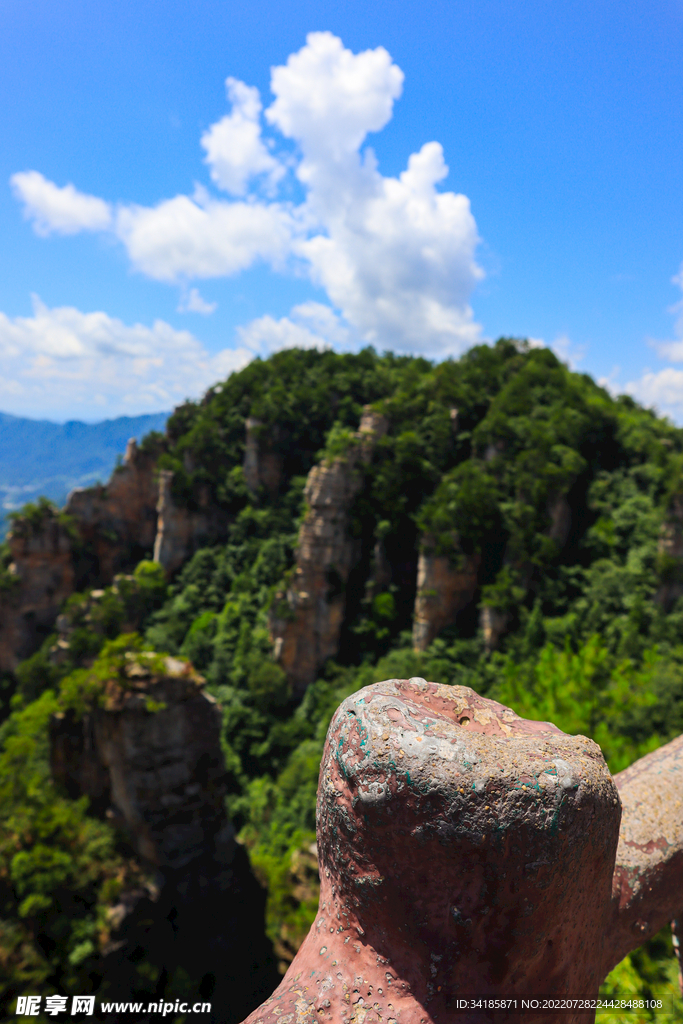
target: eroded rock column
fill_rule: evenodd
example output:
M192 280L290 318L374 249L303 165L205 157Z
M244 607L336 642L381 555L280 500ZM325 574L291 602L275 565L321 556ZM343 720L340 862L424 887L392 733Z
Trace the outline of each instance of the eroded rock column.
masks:
M461 556L461 565L457 566L446 556L438 555L430 551L431 539L424 537L419 557L416 594L413 623L413 648L419 651L425 650L442 629L456 621L457 615L469 605L473 599L478 585L478 572L481 561L481 555Z
M286 591L277 595L270 617L270 628L275 656L285 671L296 693L302 694L326 659L336 654L346 607L345 584L358 556L358 544L348 533L349 511L362 486L361 464L371 459L376 441L386 430L386 420L368 407L364 412L356 437L344 455L316 466L309 472L304 496L310 509L300 529L294 571Z

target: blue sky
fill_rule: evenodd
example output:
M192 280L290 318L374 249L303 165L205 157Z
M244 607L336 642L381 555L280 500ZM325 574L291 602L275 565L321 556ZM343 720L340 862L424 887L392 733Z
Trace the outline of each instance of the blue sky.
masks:
M35 417L88 420L167 409L255 357L295 343L354 350L366 343L441 359L504 333L548 344L578 368L683 422L683 3L679 0L553 3L534 0L306 3L155 0L3 0L0 42L0 361L0 411Z

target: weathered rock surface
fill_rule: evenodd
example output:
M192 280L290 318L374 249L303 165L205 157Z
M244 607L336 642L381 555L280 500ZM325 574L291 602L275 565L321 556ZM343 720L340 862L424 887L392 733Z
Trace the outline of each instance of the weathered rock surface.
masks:
M488 605L482 604L480 611L480 623L482 630L485 652L490 653L496 649L508 626L509 617L506 612Z
M425 650L442 629L456 621L458 614L472 602L478 586L478 572L481 561L480 555L461 556L461 565L457 566L446 556L430 553L431 542L429 537L423 539L418 565L417 589L413 621L413 648L418 651Z
M90 567L89 582L104 585L111 583L115 573L152 552L156 530L156 508L158 489L156 474L156 461L153 456L138 449L135 440L131 439L128 443L122 465L113 472L108 484L71 491L64 511L73 517L82 541L88 544L96 563Z
M65 599L78 589L109 586L119 572L134 567L141 559L153 556L171 576L201 545L216 542L225 536L228 517L210 502L208 492L200 492L195 510L177 504L172 497L172 472L157 472L155 455L138 449L134 440L129 441L122 465L115 470L108 484L71 491L62 516L47 508L43 510L40 522L18 518L7 538L13 559L11 569L17 584L0 599L0 671L13 671L20 660L31 655L49 633Z
M268 435L264 434L263 425L259 420L250 417L245 422L246 435L243 467L246 483L252 497L256 497L263 486L272 500L277 496L283 475L283 459L272 443L277 440L277 428L270 431Z
M189 557L202 545L216 542L225 536L228 518L217 508L211 504L210 496L206 488L199 493L197 509L191 509L174 501L172 490L173 473L163 469L159 474L156 529L153 558L171 575L176 572Z
M92 809L120 826L140 860L155 872L156 885L146 891L124 893L110 915L113 934L107 972L123 989L139 944L143 946L151 963L163 963L169 970L179 963L198 978L212 976L203 988L212 992L221 1021L237 1021L272 988L277 978L274 955L264 933L265 895L253 876L244 849L237 844L225 807L225 768L220 742L220 711L188 662L139 652L130 654L123 676L106 683L103 704L79 718L72 712L51 721L51 772L72 797L89 795Z
M641 761L613 781L598 746L586 737L565 735L549 723L529 722L465 687L450 687L415 679L387 681L361 690L344 701L332 719L321 764L317 819L321 883L320 909L309 934L275 994L248 1018L249 1024L274 1024L291 1013L298 1024L363 1019L364 1024L390 1020L411 1024L498 1019L495 1015L463 1012L454 1001L464 996L596 996L602 979L615 963L673 916L683 897L681 809L672 798L680 791L683 739ZM513 1018L552 1022L591 1021L592 1012L547 1012ZM624 822L619 840L622 791Z
M386 422L381 415L368 408L364 412L355 441L344 455L314 467L309 474L305 490L305 497L309 511L300 529L294 573L286 592L278 596L269 622L275 655L285 671L296 693L301 693L315 678L318 670L327 658L336 654L346 607L345 585L359 552L358 543L348 534L348 512L362 485L362 477L358 467L371 459L375 442L386 430Z
M0 671L13 671L19 661L33 653L50 630L65 599L84 584L108 585L120 568L133 565L152 550L156 526L157 487L154 458L138 450L134 441L130 441L122 465L115 470L108 485L74 490L70 495L62 516L47 507L38 522L19 517L7 537L13 560L11 569L18 583L0 603Z
M8 536L12 559L10 570L15 577L16 585L0 599L0 671L13 671L20 660L32 654L53 623L63 602L74 590L75 578L72 537L61 518L50 510L37 526L25 520L17 522Z
M110 809L130 834L135 851L149 863L159 867L181 868L194 859L209 854L221 862L228 862L234 851L234 837L224 809L225 769L219 740L220 712L215 702L203 689L203 681L185 661L165 657L160 673L159 655L130 652L125 686L113 679L106 687L104 704L79 719L72 714L54 720L51 732L51 762L53 775L74 795L88 794L94 804Z
M658 932L669 920L679 917L683 901L683 736L678 738L634 763L615 777L623 810L613 887L615 904L609 968L620 961L626 953Z

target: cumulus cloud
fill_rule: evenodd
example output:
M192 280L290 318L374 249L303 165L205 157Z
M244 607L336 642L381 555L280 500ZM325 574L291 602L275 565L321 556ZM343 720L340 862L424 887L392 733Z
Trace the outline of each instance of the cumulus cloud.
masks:
M172 283L189 279L231 276L249 267L259 258L274 263L286 257L291 235L291 216L277 204L215 201L201 195L193 197L179 195L152 208L133 205L119 207L114 231L126 247L134 267L153 279Z
M257 175L267 175L271 188L285 174L285 168L267 149L261 137L260 115L262 106L258 90L230 77L226 81L226 91L232 106L232 112L210 127L201 137L201 145L206 151L205 162L209 165L211 177L220 188L236 196L242 196L246 193L249 180Z
M226 350L211 357L191 332L174 330L167 322L157 320L150 326L139 324L127 325L103 312L84 313L73 307L48 308L35 296L32 316L11 318L0 312L0 357L4 369L0 383L0 408L24 416L27 408L40 409L43 415L59 419L67 417L95 418L169 409L188 397L197 397L218 379L244 366L254 355L245 348Z
M316 32L283 65L272 69L271 86L275 101L263 112L258 90L231 77L225 82L232 111L203 133L201 143L213 183L236 198L218 200L199 187L192 196L179 195L150 207L121 202L113 212L102 200L67 193L75 201L94 201L88 224L83 205L81 228L111 230L123 244L135 269L152 278L187 287L189 280L234 275L261 260L278 271L297 269L323 288L349 336L386 348L420 352L434 357L458 353L481 337L469 303L473 289L484 274L475 259L479 233L466 196L439 189L449 173L441 145L433 140L408 157L406 169L396 177L382 176L366 139L389 123L405 77L383 46L354 55L330 32ZM37 230L78 230L78 217L60 214L55 202L40 201L29 207ZM282 322L266 316L244 330L273 338L278 329L288 337L318 335L296 314ZM283 199L285 178L287 168L292 167L304 197L298 204ZM274 132L297 146L294 158L273 152ZM33 172L53 198L66 192ZM263 117L272 135L264 135Z
M276 319L268 315L257 318L247 325L238 328L238 337L241 345L263 356L282 349L291 348L313 348L322 349L334 347L348 348L351 337L349 330L328 306L311 301L294 307L290 316Z
M23 203L25 216L32 221L37 234L46 236L53 232L67 235L85 231L99 231L108 229L112 222L111 208L108 203L97 197L79 192L72 183L60 188L36 170L13 174L10 181L15 196Z
M304 166L300 170L300 177L307 178L307 162L342 162L356 154L368 133L381 130L391 118L394 100L401 95L404 76L383 46L357 55L344 48L340 39L327 32L315 32L308 35L306 45L297 53L290 56L285 66L272 68L271 88L277 99L266 112L267 120L278 127L284 135L301 142L305 156Z

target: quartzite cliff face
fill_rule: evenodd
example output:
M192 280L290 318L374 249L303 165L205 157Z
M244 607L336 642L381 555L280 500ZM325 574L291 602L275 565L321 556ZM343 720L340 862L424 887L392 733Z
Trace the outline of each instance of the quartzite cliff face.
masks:
M122 893L110 913L111 940L106 974L124 989L136 948L141 941L151 961L163 962L170 970L176 961L192 968L197 977L212 975L212 995L224 1014L220 1020L236 1022L275 986L278 977L272 948L264 933L265 894L252 873L245 850L237 844L225 809L226 773L220 738L221 712L213 698L204 691L204 682L185 661L144 652L129 652L124 670L105 683L102 702L83 715L70 711L53 718L50 731L50 758L53 777L72 797L89 796L91 812L110 818L127 836L134 852L152 876L148 889Z
M358 554L358 544L349 534L349 511L362 486L362 465L371 459L376 440L386 431L386 420L368 407L364 412L355 441L343 455L314 467L309 474L305 490L305 497L309 510L300 529L294 570L286 593L277 593L270 624L275 656L282 666L296 693L302 693L313 680L325 660L337 653L346 606L345 586Z

